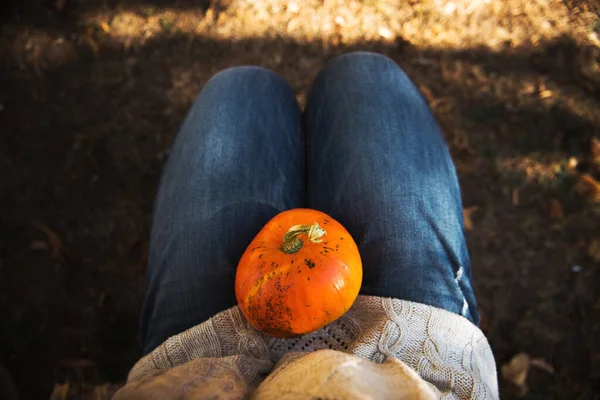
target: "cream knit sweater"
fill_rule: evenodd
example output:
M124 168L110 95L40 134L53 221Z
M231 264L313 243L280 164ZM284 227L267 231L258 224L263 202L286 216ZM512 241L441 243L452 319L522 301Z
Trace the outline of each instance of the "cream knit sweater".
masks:
M154 398L159 399L192 398L220 398L294 399L315 398L330 399L389 398L498 399L498 391L495 363L489 344L481 331L465 318L441 309L408 301L370 296L359 296L354 305L343 317L314 333L293 339L277 339L265 336L250 326L236 306L186 331L170 338L151 353L139 360L130 372L126 386L115 395L116 399Z

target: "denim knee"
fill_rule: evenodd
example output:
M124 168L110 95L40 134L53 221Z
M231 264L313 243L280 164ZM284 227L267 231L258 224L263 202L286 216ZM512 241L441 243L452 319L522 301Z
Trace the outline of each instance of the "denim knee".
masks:
M271 70L263 67L255 66L237 66L225 69L215 74L206 84L203 90L212 90L223 93L231 93L243 88L254 87L268 88L291 89L283 78Z

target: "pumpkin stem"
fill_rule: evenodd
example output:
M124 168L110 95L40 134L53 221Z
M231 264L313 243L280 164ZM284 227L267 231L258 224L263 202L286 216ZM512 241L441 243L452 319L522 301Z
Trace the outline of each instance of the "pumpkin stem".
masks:
M318 243L322 242L322 238L327 232L316 222L312 225L307 225L303 224L295 225L288 229L283 238L284 241L280 249L287 254L291 254L295 253L302 248L303 244L302 240L297 235L306 234L312 243Z

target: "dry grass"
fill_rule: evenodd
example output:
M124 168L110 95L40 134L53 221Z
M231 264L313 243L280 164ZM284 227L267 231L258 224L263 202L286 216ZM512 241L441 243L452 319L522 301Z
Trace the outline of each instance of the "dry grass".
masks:
M67 4L65 10L39 11L57 16L55 24L28 23L26 18L8 20L0 29L0 58L6 61L6 95L0 91L0 117L16 115L8 126L14 134L0 137L13 152L1 153L10 176L24 176L0 187L8 193L30 194L51 203L47 210L41 200L14 210L17 217L27 221L36 218L55 229L74 256L80 255L83 264L64 273L63 279L81 279L91 286L64 300L63 306L80 301L72 336L56 333L54 338L77 356L130 364L134 359L100 350L96 333L85 331L109 313L102 307L111 300L123 308L139 310L139 298L130 295L143 273L151 197L173 133L190 103L213 73L227 66L252 63L271 68L288 78L302 104L316 73L333 55L362 48L382 52L400 63L425 96L447 136L461 180L469 218L469 241L480 305L486 322L485 329L500 363L523 351L550 361L556 375L535 377L530 391L541 396L593 396L593 378L600 378L599 322L597 229L600 210L591 202L581 201L582 182L595 189L600 170L589 149L589 138L597 137L600 124L600 26L596 2L581 0L318 0L296 1L268 0L214 0L205 8L183 0L174 3L117 1L113 8L101 0ZM22 293L26 311L33 314L47 299L28 305L42 290L36 286ZM90 270L102 270L109 283L102 287ZM39 261L28 253L18 265L38 266ZM108 199L95 204L98 184L108 193ZM61 150L50 156L43 151L58 142ZM56 127L53 138L46 138L48 126ZM78 392L77 382L69 381L69 391ZM131 346L135 346L135 328L130 328ZM79 203L73 193L88 199ZM14 103L20 107L8 113ZM41 118L47 125L35 125Z
M309 43L320 40L325 46L382 40L392 42L400 37L420 48L462 49L483 46L493 49L502 49L508 46L534 45L566 35L578 42L598 42L592 24L596 17L591 11L575 14L560 0L515 1L487 0L466 0L448 1L444 0L402 1L398 0L354 1L335 0L298 2L277 0L245 1L230 1L227 7L211 7L207 11L166 8L141 7L102 12L94 11L82 16L81 24L111 27L106 32L111 39L123 43L141 43L161 36L167 31L218 39L271 38L282 38Z

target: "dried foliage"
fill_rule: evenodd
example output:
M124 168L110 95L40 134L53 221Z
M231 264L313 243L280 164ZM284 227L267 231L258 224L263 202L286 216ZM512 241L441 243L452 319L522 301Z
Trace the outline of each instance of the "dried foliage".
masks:
M0 185L0 264L6 272L1 284L2 304L9 304L1 334L16 375L37 365L38 386L21 387L25 398L47 397L56 381L56 396L98 386L77 381L72 364L65 379L56 378L57 357L92 358L112 373L95 372L94 379L123 379L137 356L137 315L141 303L149 224L156 185L173 136L192 101L212 74L229 66L255 64L274 69L288 80L303 105L315 75L332 57L348 51L369 50L384 53L400 64L422 92L443 129L458 171L465 205L478 204L463 211L479 305L485 318L485 328L498 360L508 360L513 354L525 351L553 361L556 375L543 374L527 382L530 395L545 398L591 398L600 375L600 317L597 282L599 207L600 47L597 2L582 0L306 0L149 1L55 0L18 5L0 28L0 164L4 175Z

